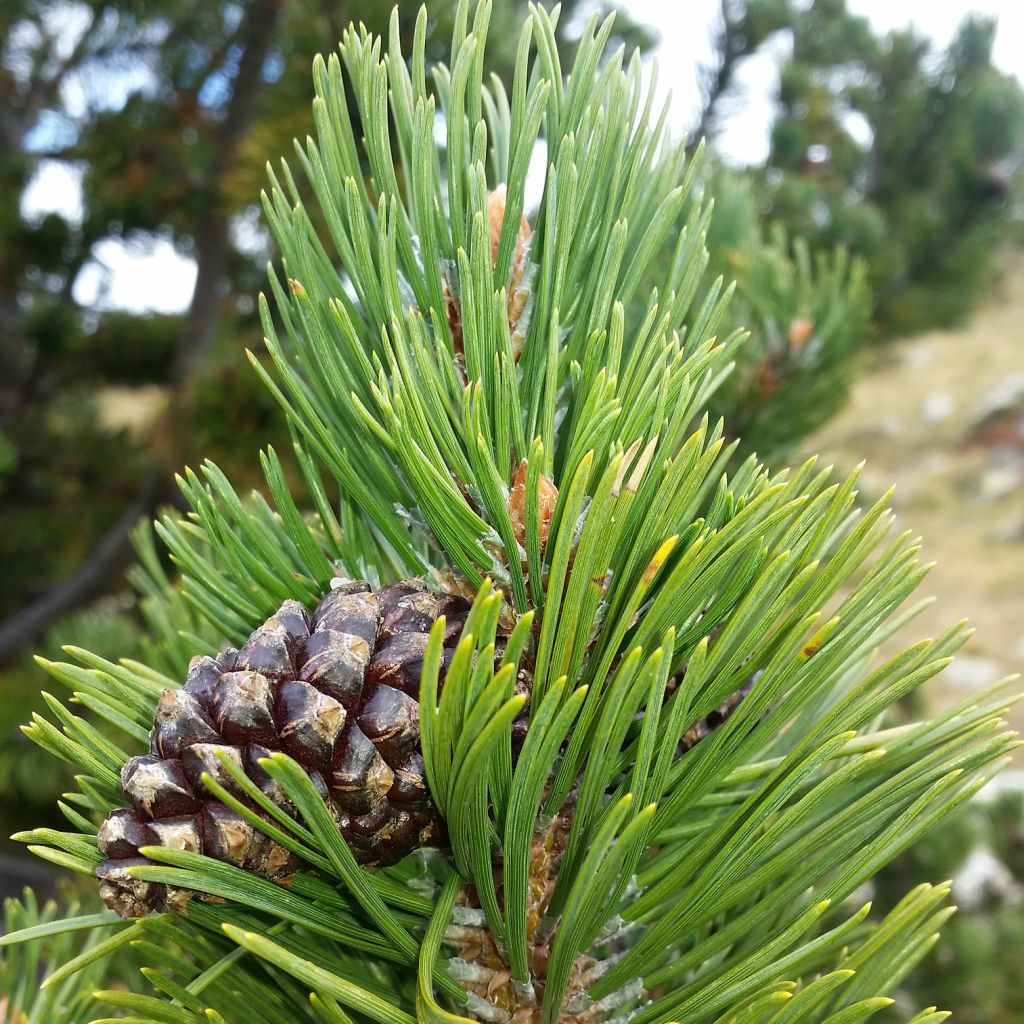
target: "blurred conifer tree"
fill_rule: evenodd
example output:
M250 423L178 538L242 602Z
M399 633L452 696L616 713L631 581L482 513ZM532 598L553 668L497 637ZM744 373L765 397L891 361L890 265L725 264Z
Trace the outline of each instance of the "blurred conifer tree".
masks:
M1012 185L1024 157L1024 93L1017 79L996 69L992 54L997 22L978 16L966 17L949 47L942 52L912 28L879 36L865 17L851 13L845 0L723 0L716 64L707 75L702 126L712 134L735 104L735 71L743 59L761 51L771 39L785 40L775 116L768 159L760 170L762 214L819 249L840 244L867 258L876 303L875 318L881 333L889 336L959 322L968 314L990 280L1011 215Z

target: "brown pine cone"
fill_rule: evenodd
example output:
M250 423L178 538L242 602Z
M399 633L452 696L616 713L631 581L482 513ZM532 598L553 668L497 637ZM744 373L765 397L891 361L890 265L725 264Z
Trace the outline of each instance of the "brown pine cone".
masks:
M286 601L276 614L255 630L240 650L192 660L184 688L165 690L157 706L149 754L129 759L122 771L122 787L132 806L112 811L99 830L97 847L106 859L97 868L102 899L122 916L139 916L158 908L181 909L189 894L129 878L126 868L140 863L139 847L159 845L200 852L270 879L294 871L296 859L225 805L213 799L200 780L205 771L236 796L243 797L216 755L224 751L277 805L287 807L285 794L257 763L271 751L282 750L303 766L332 809L339 829L361 864L392 865L417 848L444 842L444 827L428 791L419 739L418 687L430 629L440 615L446 615L442 681L471 605L465 598L429 591L421 581L411 580L373 590L367 582L344 581L322 599L311 616L297 601ZM495 656L499 663L505 647L499 634ZM529 679L523 674L519 686L529 688Z

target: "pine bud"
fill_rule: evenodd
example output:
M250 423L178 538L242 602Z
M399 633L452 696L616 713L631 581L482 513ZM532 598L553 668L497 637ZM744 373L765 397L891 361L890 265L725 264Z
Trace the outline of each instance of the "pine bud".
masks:
M530 295L527 259L533 231L526 217L522 214L515 241L507 280L496 284L506 287L508 323L514 358L518 363L525 341L526 320L524 316ZM492 265L496 266L506 210L506 186L501 184L487 195L486 206ZM446 279L444 283L445 310L454 349L461 362L464 356L462 315L457 285Z
M517 541L524 546L526 542L526 509L529 498L526 492L528 462L524 459L520 464L513 478L513 485L509 496L508 509ZM557 504L558 491L555 485L547 476L540 474L538 482L537 503L538 526L542 550L549 536L552 518Z
M791 321L788 337L788 345L791 353L795 352L802 348L812 336L816 325L809 317L802 317Z

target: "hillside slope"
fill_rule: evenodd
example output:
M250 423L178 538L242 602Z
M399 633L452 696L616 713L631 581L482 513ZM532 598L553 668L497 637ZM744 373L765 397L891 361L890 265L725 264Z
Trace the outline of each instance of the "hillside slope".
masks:
M1024 254L1015 251L992 295L964 329L923 334L875 353L857 380L846 409L804 446L844 469L865 458L863 495L872 499L894 482L898 526L923 536L923 558L938 562L922 589L938 598L892 645L933 634L959 618L968 618L978 631L956 663L942 677L937 691L946 699L960 700L970 691L1024 666ZM1024 713L1017 712L1015 725L1024 729Z

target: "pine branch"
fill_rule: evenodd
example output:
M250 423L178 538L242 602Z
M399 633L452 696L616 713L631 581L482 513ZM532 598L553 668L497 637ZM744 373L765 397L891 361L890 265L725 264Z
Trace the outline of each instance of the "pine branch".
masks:
M119 941L114 926L122 924L111 912L78 915L79 906L73 903L61 908L51 900L41 907L29 889L21 901L9 898L4 901L3 934L0 938L0 1003L5 1019L33 1024L85 1024L95 1011L91 990L108 979L119 978L134 986L137 964L114 947ZM61 965L72 964L76 969L60 973ZM54 979L40 988L39 978Z

